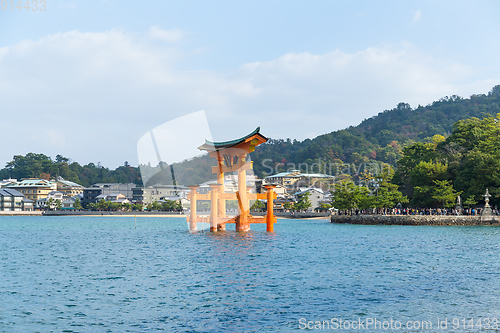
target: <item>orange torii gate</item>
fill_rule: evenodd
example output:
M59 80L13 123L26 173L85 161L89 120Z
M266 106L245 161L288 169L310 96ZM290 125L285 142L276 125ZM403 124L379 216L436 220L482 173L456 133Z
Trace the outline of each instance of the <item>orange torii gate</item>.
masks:
M207 219L197 215L197 211L196 206L197 200L207 200L211 201L211 213L208 221L210 224L210 231L215 232L225 230L227 223L236 223L236 231L249 231L251 223L266 223L268 232L274 231L274 223L276 223L276 218L273 213L273 200L277 198L273 190L276 185L265 185L268 193L249 193L246 182L246 170L251 170L253 167L252 162L247 161L247 154L254 151L256 146L266 142L268 139L259 133L260 126L255 131L244 137L239 139L225 142L212 142L207 140L203 145L197 149L209 151L209 156L217 160L217 166L212 166L212 173L217 174L217 184L211 184L209 193L205 194L201 194L197 193L199 186L188 186L191 190L190 195L190 203L191 209L188 219L190 231L196 231L198 222L207 222ZM267 215L263 217L255 217L250 215L249 206L250 200L267 199ZM235 193L225 193L224 188L224 172L238 172L238 191ZM238 215L235 217L226 217L226 200L238 200Z

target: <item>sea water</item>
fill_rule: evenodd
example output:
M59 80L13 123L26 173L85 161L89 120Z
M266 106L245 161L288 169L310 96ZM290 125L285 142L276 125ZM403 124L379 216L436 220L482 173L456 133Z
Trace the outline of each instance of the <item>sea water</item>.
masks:
M496 331L495 320L500 324L500 229L495 227L373 226L331 224L324 220L278 220L274 233L265 233L265 225L253 225L250 232L188 233L185 219L158 217L105 217L0 217L0 332L298 332L305 331L370 332L463 332Z

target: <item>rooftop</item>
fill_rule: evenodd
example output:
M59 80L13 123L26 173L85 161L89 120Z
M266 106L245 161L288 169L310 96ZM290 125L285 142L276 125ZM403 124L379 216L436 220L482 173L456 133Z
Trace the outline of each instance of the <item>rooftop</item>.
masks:
M3 188L5 189L0 189L0 196L9 196L24 197L24 195L18 191L13 189L9 189Z
M133 183L98 183L91 185L90 189L100 188L119 187L123 187L125 186L133 188L133 187L137 187L137 185Z
M189 189L185 186L181 185L155 185L151 186L147 186L146 188L151 189L173 189L181 190L185 190ZM133 189L144 189L141 187L137 187Z
M57 181L62 184L69 187L83 187L83 186L74 182L65 180L63 179L58 179Z
M273 178L278 177L276 178L285 177L301 177L299 176L301 175L296 173L292 171L290 172L282 172L277 174L264 177L265 178Z
M201 146L197 148L201 150L212 151L216 151L236 146L241 143L247 142L249 140L253 138L259 138L262 143L267 141L268 139L260 133L260 127L257 127L254 131L247 135L241 138L229 141L221 142L213 142L205 139L205 143Z
M25 179L7 186L10 187L54 187L55 183L52 182L44 179Z
M117 197L115 196L123 195L124 197L124 194L117 192L111 192L113 193L109 193L108 196L113 197Z
M325 174L315 173L301 173L296 171L298 170L291 170L293 171L286 172L282 172L277 174L264 177L265 178L278 178L282 177L297 178L303 177L310 178L334 178L334 176Z
M299 188L299 191L294 194L297 195L302 194L311 191L315 191L319 193L324 194L324 191L320 188Z

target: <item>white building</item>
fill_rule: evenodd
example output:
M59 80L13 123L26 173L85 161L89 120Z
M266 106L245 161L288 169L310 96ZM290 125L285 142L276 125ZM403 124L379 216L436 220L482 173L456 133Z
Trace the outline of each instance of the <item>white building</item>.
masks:
M330 175L317 173L302 173L298 170L293 170L284 172L273 175L268 176L264 178L266 183L270 183L279 184L284 186L289 189L295 189L299 187L308 186L319 188L323 183L329 184L334 181L335 177Z
M15 190L9 189L2 189L0 192L0 211L23 211L23 199L25 196L21 193Z
M324 193L321 189L317 188L301 188L301 189L293 195L297 199L299 195L306 193L308 195L311 206L308 210L310 211L314 211L314 209L319 207L321 202L325 197Z

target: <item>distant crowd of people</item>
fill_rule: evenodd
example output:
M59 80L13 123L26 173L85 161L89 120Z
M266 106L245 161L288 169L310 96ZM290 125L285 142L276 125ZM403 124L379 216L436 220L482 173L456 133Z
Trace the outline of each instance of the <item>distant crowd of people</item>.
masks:
M477 208L463 209L460 213L460 211L454 208L451 209L447 208L394 208L390 209L386 208L381 209L375 209L361 210L357 209L350 211L351 210L346 210L334 212L334 214L341 215L374 215L372 214L381 215L457 215L472 215L470 216L481 215L482 208ZM494 215L499 215L499 209L492 209Z

